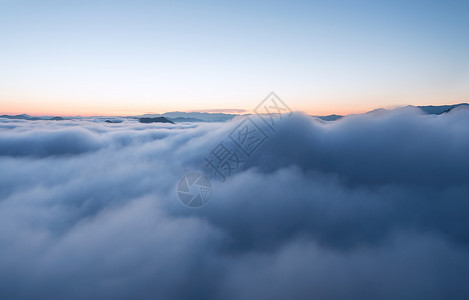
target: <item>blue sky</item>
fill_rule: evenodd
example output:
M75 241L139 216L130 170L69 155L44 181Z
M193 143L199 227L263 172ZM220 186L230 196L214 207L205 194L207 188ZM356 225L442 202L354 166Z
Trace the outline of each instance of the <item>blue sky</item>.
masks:
M0 109L2 113L57 114L133 114L179 110L196 110L233 108L250 110L273 89L294 109L314 114L359 112L374 108L410 104L445 104L469 101L469 1L300 1L88 1L26 1L0 0Z

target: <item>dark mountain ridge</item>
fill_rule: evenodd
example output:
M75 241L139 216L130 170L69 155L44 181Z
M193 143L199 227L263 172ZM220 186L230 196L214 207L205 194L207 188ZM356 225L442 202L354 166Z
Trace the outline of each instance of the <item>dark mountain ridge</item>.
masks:
M139 118L139 122L142 123L168 123L173 124L175 123L171 121L164 117L155 117L151 118L149 117L145 117L143 118Z

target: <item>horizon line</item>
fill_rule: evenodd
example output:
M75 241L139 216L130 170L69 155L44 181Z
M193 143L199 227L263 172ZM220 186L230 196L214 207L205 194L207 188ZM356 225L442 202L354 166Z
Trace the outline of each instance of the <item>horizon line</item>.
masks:
M199 113L216 114L249 115L254 113L244 109L208 109L206 110L194 110L182 111L178 110L172 111L168 111L163 113L147 112L126 115L116 114L80 114L76 115L68 114L49 114L27 113L16 113L0 112L0 116L6 115L9 116L16 116L25 115L33 117L136 117L146 115L158 115L162 116L168 113ZM461 103L449 104L441 104L415 105L411 104L405 105L396 105L385 107L378 107L373 109L351 112L343 114L344 113L337 113L321 114L309 113L305 111L299 110L294 110L294 112L297 112L312 116L333 116L331 115L345 116L357 114L362 114L370 112L381 109L390 110L407 107L427 107L450 106L456 106L465 104L469 105L469 102L459 102ZM234 113L236 111L241 113ZM228 113L230 110L232 113Z

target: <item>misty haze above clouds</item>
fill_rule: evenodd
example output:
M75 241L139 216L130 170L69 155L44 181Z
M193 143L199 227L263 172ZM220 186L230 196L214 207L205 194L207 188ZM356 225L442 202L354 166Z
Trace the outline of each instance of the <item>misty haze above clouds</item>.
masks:
M212 178L213 194L207 205L198 209L189 209L180 204L176 194L177 181L188 172L200 169L204 158L243 118L237 117L225 123L141 124L135 121L108 125L100 119L49 121L32 121L17 119L0 119L0 295L2 299L74 299L111 297L117 299L364 299L469 299L469 200L469 109L460 106L440 115L429 115L414 106L350 116L331 122L296 114L279 122L270 137L237 172L225 182Z

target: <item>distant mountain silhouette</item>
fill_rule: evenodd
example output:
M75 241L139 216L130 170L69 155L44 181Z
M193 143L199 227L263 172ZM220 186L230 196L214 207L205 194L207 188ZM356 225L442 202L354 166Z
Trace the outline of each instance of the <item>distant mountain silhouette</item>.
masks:
M461 104L447 105L435 106L431 105L425 106L417 106L409 105L406 107L415 107L421 109L424 113L434 115L438 115L449 112L453 109L462 107L469 108L469 104L467 103L459 103ZM387 112L393 110L383 108L379 108L368 112L365 114L369 114L373 113L374 114ZM397 109L401 109L404 107L399 107L401 108L395 108Z
M139 116L108 116L104 118L119 118L127 120L130 119L136 119L141 123L169 123L171 124L185 122L225 122L230 120L235 117L240 115L236 114L216 113L192 112L179 112L169 112L162 114L146 114ZM427 114L438 115L448 112L456 108L469 108L469 103L459 103L461 104L433 106L435 105L421 106L414 106L410 105L407 107L417 107ZM83 117L70 117L64 118L59 116L53 117L49 116L33 117L26 114L22 114L18 115L0 115L1 118L36 121L34 120L51 120L55 121L83 119ZM333 115L319 116L312 116L325 121L335 121L345 117L340 115L332 114ZM365 114L377 114L384 113L390 109L379 108L368 112ZM121 123L122 120L107 119L103 122L110 123ZM101 117L88 117L91 118L103 118ZM402 107L396 109L402 109Z
M434 105L426 106L416 106L428 114L433 114L440 115L440 114L448 112L453 109L459 107L464 107L469 108L469 104L467 103L462 103L458 104L452 105L432 106Z
M193 118L180 117L176 117L178 118L166 118L174 122L178 122L176 123L183 122L207 122L201 119Z
M340 115L332 114L334 115L322 116L315 116L315 117L320 119L324 121L335 121L340 119L344 117Z
M193 112L168 112L161 115L172 120L179 118L194 119L199 120L201 121L192 121L195 122L225 122L233 118L238 115L236 114L215 113ZM186 121L189 122L191 121Z
M154 118L146 117L142 117L144 118L139 118L139 122L142 123L168 123L173 124L175 123L171 121L164 117L152 117Z
M26 114L23 114L19 115L1 115L0 118L16 119L31 120L41 120L41 118L36 117L32 117Z
M177 112L168 112L161 114L145 114L140 116L132 117L127 118L147 118L164 117L175 122L225 122L234 118L238 114L214 113L192 112L181 112L175 111Z
M56 121L65 120L64 118L59 116L53 117L45 117L47 116L39 117L33 117L26 114L22 114L18 115L1 115L0 118L16 119L29 120L35 121L36 120L52 120Z

